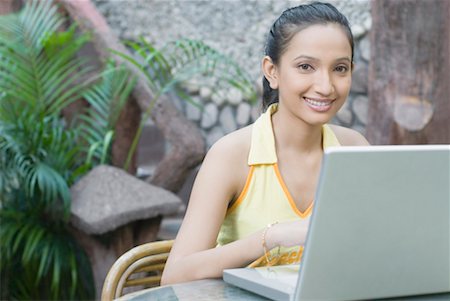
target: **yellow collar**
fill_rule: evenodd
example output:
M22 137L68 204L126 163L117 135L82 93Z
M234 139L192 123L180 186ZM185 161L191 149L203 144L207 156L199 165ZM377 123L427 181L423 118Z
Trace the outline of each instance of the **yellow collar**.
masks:
M277 159L275 145L271 116L278 110L278 104L272 104L267 109L255 122L252 127L252 133L251 146L248 159L248 165L269 164L273 164L277 163ZM323 148L325 149L332 146L341 146L335 135L329 126L325 124L322 128L322 140Z

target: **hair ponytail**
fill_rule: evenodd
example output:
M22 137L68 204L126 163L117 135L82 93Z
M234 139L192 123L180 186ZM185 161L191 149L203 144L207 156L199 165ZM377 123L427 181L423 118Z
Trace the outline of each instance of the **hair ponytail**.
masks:
M263 75L262 82L263 87L263 91L262 100L263 98L262 107L264 113L268 107L272 104L278 102L278 89L272 89L266 77L264 76Z

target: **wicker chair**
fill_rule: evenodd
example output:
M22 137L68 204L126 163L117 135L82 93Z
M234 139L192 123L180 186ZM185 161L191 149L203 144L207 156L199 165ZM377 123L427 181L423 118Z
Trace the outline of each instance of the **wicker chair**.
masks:
M106 301L113 300L123 295L123 289L126 287L140 286L151 287L159 286L163 269L173 244L173 240L159 241L143 244L133 248L122 255L112 266L108 273L103 286L101 300Z

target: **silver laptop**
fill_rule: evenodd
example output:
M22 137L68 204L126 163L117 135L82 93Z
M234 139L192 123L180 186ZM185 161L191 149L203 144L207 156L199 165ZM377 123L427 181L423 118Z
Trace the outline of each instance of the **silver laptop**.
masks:
M420 146L379 146L331 148L326 150L319 180L314 208L301 266L287 266L252 269L245 268L224 270L223 281L275 300L361 300L413 296L421 300L450 300L450 145L424 145Z

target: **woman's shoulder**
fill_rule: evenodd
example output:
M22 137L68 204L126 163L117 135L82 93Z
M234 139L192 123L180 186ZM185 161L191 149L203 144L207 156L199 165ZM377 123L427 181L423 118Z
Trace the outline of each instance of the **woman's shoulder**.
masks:
M341 145L346 146L348 146L369 145L369 143L365 137L362 134L355 130L348 128L336 125L332 125L330 124L329 126L332 130L336 136Z
M221 158L221 160L230 160L230 162L238 162L240 163L244 160L246 163L251 144L251 140L252 124L225 135L213 144L208 152L208 156L212 156L214 157Z
M236 197L243 188L249 171L248 160L248 155L250 150L251 140L251 126L247 126L224 136L214 143L208 152L202 165L210 174L216 174L220 173L220 181L222 186L229 188L231 198ZM228 202L231 199L227 198Z
M228 157L229 156L233 157L237 155L241 155L242 153L246 153L250 150L251 140L251 133L252 125L247 126L232 132L222 137L212 145L210 151L217 152Z

